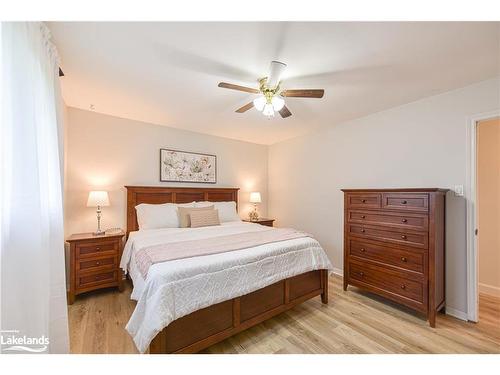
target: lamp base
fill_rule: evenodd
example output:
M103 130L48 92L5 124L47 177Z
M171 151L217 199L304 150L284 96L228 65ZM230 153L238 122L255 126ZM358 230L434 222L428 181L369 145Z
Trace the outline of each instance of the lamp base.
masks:
M258 221L259 217L258 213L256 209L255 209L249 213L249 217L250 221Z
M105 235L105 231L96 231L92 233L94 236L103 236Z

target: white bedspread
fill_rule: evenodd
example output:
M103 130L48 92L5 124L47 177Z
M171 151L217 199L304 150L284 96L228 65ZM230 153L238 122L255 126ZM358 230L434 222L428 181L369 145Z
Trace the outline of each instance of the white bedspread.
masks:
M140 352L145 352L153 338L165 327L173 321L202 308L249 293L289 277L313 270L333 268L319 242L309 237L279 242L236 251L176 260L155 264L150 267L146 280L142 279L134 264L134 253L143 247L153 245L241 233L252 231L273 230L272 228L245 222L229 222L220 226L197 228L174 228L145 230L131 233L125 247L120 266L125 272L129 272L134 282L132 298L139 301L126 327Z

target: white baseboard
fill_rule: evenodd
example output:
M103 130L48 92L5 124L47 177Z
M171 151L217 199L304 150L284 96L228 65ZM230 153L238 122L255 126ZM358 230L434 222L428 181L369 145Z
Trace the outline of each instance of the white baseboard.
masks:
M479 293L481 293L497 297L500 297L500 287L498 287L486 284L480 283L478 284L479 288Z
M446 314L456 318L464 321L468 321L467 313L459 310L448 307L446 307ZM337 268L334 267L332 271L335 275L342 276L343 276L343 269Z
M343 270L338 268L335 268L335 266L332 270L332 271L335 275L342 276L343 276Z
M468 318L467 313L463 312L459 310L454 309L447 306L446 307L446 315L449 315L456 318L464 321L468 321Z

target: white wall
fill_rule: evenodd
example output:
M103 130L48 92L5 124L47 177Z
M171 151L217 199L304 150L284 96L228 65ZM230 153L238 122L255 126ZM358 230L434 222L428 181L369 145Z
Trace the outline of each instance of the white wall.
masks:
M261 191L263 202L259 207L260 213L265 216L267 212L267 146L238 141L125 119L72 108L67 108L68 119L66 141L65 232L67 236L73 233L95 231L96 223L95 209L86 207L88 192L96 189L109 191L111 206L103 208L102 228L117 227L125 228L126 218L126 191L123 185L172 186L199 186L239 187L240 215L245 217L251 207L248 201L250 191ZM159 181L159 148L169 148L217 155L217 184L204 184L168 183Z
M477 192L478 224L479 233L478 238L479 284L479 292L488 294L500 296L500 177L500 118L480 122L477 128Z
M466 147L466 128L469 115L500 109L499 96L499 79L494 79L442 94L338 125L322 131L272 145L269 150L269 214L278 219L278 225L295 227L312 233L323 245L335 267L342 269L343 251L343 195L340 188L429 187L450 188L457 184L465 185ZM466 312L466 206L463 198L447 194L446 231L447 252L446 256L447 310L456 314Z

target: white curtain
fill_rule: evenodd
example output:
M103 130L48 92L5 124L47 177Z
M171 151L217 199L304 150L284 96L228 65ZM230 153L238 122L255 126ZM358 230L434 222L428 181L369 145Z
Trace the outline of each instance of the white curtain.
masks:
M18 336L37 337L45 336L50 340L46 352L55 353L67 353L69 349L64 257L62 163L63 148L62 102L60 94L58 71L59 65L57 51L50 39L50 32L46 25L38 22L22 23L4 23L0 26L0 93L1 97L0 156L0 227L1 261L0 330L19 330Z

